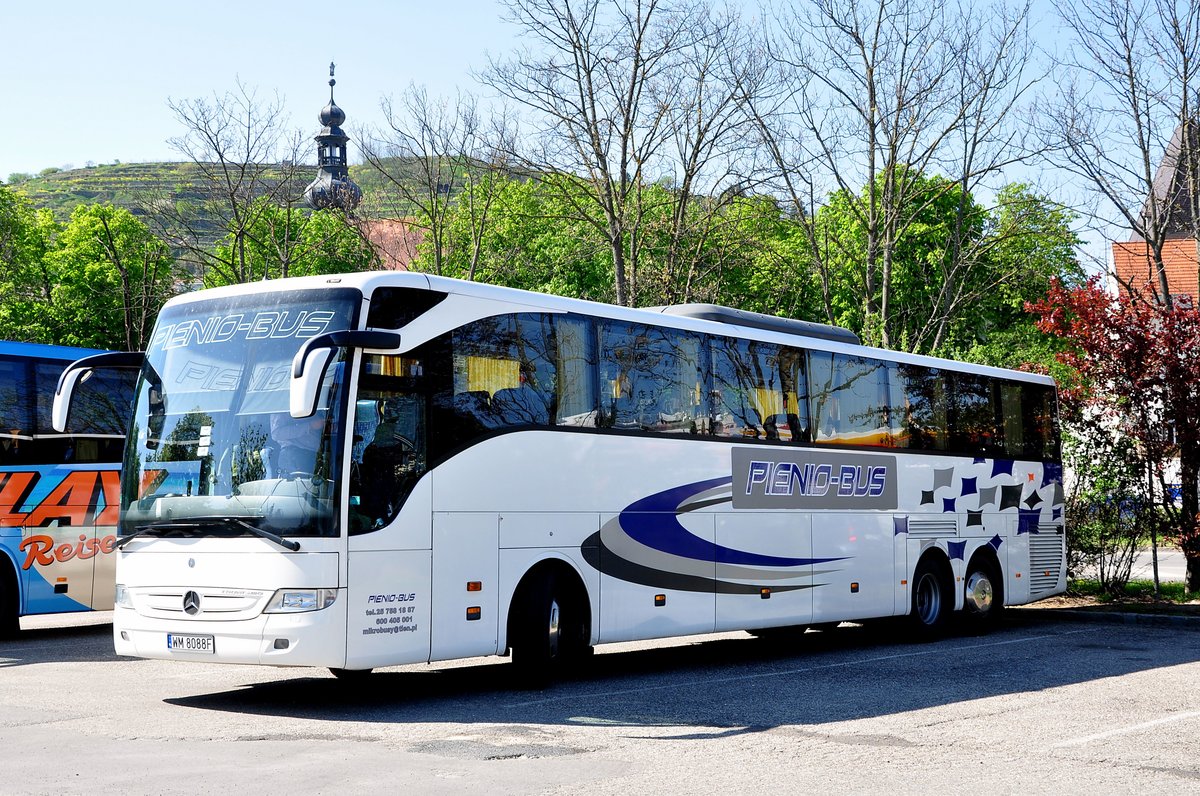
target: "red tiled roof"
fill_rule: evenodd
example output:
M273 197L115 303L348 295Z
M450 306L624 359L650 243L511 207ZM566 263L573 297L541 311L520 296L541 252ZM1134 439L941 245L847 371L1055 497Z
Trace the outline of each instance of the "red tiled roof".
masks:
M381 259L383 268L387 270L407 270L417 254L417 248L424 238L425 230L415 225L413 219L385 219L363 220L358 222L361 231L375 248Z
M1168 239L1164 244L1162 256L1171 295L1190 295L1194 305L1200 306L1197 299L1200 294L1200 254L1197 241L1189 238ZM1115 272L1120 283L1146 295L1157 295L1159 284L1151 249L1145 242L1113 243L1113 256Z

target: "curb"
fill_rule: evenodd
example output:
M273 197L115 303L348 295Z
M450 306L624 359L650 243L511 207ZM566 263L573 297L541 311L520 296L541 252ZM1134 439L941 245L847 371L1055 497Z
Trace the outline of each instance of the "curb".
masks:
M1200 616L1087 610L1050 608L1013 608L1008 609L1015 614L1032 619L1040 618L1051 621L1064 621L1168 627L1174 629L1194 631L1200 631Z

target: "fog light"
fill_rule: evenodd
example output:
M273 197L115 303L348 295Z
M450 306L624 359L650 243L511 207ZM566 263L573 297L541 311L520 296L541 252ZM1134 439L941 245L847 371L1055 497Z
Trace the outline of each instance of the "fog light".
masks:
M285 638L276 638L273 644L273 648L277 650L284 650L288 649L290 645L290 641Z

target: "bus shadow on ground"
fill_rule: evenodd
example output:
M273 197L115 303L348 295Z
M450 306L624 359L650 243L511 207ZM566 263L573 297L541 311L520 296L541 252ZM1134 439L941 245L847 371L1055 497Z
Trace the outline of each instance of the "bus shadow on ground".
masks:
M102 662L119 660L113 649L111 624L96 624L94 625L34 628L22 630L16 638L0 641L0 668L55 662Z
M1200 634L1144 626L1115 632L1111 625L1047 621L1021 615L988 636L959 635L926 645L899 641L892 630L853 625L783 640L725 638L654 649L596 655L586 670L540 689L522 688L508 665L494 664L377 672L356 684L318 676L253 684L233 690L164 700L178 706L235 713L354 722L657 726L706 728L697 738L757 731L782 725L830 723L899 713L1013 693L1042 690L1200 660Z

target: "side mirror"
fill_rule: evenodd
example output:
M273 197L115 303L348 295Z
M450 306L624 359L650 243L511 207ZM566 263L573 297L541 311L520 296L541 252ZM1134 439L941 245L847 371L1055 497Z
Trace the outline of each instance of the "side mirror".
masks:
M114 352L85 357L70 364L61 374L55 392L52 410L52 426L57 433L65 433L75 388L81 380L89 376L96 369L141 369L145 360L145 354L141 352Z
M401 335L395 332L360 330L341 330L318 335L306 341L294 357L290 382L290 415L295 418L309 417L315 413L320 385L335 350L339 348L357 348L384 351L396 351L401 345Z

